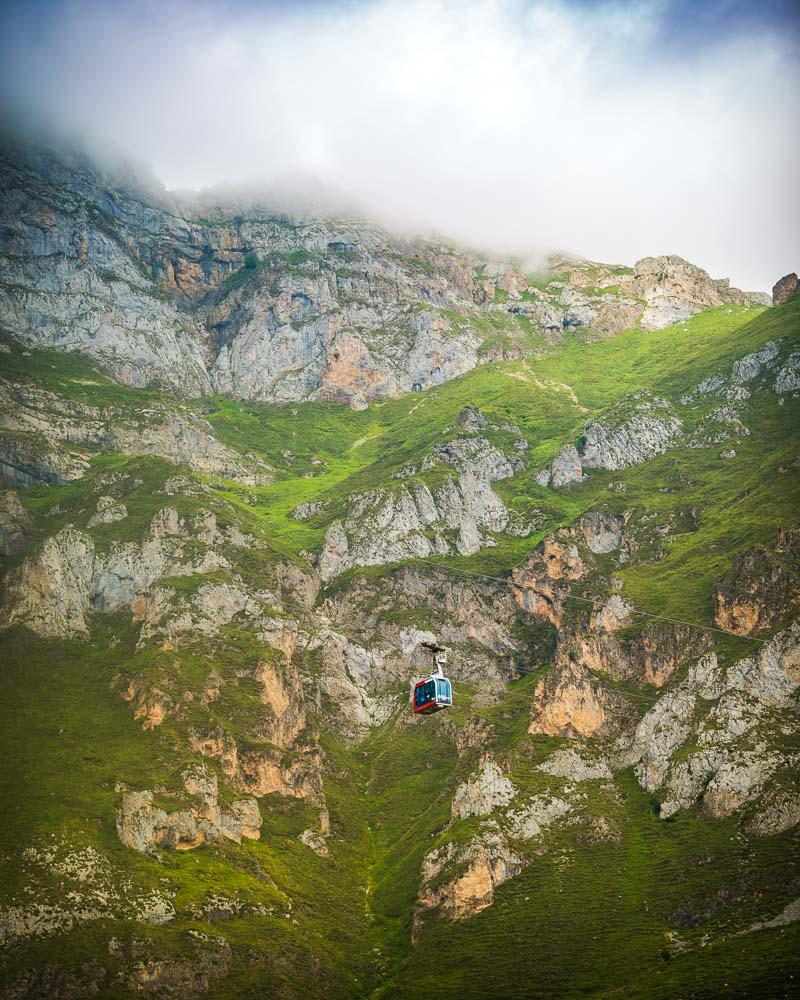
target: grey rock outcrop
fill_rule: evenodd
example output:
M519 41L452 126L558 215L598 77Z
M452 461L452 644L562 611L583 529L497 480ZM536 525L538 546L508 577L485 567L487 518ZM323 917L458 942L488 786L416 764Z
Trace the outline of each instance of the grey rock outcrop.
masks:
M595 554L606 554L623 548L624 538L625 518L619 515L613 515L596 509L588 512L581 517L577 525L588 548Z
M94 572L95 557L94 544L90 536L69 526L44 541L37 554L26 559L7 581L3 607L0 611L0 629L23 623L42 635L60 637L86 637L89 631L86 619L88 604L87 600Z
M41 485L62 485L69 481L81 478L89 467L88 456L73 449L67 449L39 434L0 431L0 482L16 487L27 487Z
M113 523L125 519L128 514L126 506L121 502L110 496L101 496L97 502L95 514L88 520L88 527L94 527L103 524Z
M778 372L774 386L775 391L778 395L782 395L790 393L796 393L800 391L800 353L794 352L785 362Z
M608 336L637 325L653 330L716 304L764 302L765 297L741 292L676 256L644 258L632 269L555 256L550 263L559 278L539 289L511 263L477 259L464 251L429 240L405 240L368 223L283 210L239 193L228 199L170 194L141 172L92 168L87 158L5 140L0 149L0 220L0 323L27 343L84 353L116 379L132 386L168 389L190 398L217 391L242 399L271 403L305 399L334 400L362 408L367 402L441 384L474 368L485 357L520 356L526 351L514 318L522 316L551 343L567 330L590 330L592 336ZM501 347L486 341L479 322L488 312L507 317L508 343Z
M415 933L427 910L437 907L447 920L464 920L493 904L496 887L518 875L529 864L529 857L512 848L508 838L525 841L535 841L549 827L573 811L569 802L555 796L535 796L513 809L508 809L502 821L509 835L501 832L496 819L491 818L484 822L478 835L466 842L450 841L428 853L422 864L420 889L415 916ZM457 810L454 802L453 817L458 817L460 809L468 800L462 798ZM494 775L490 774L488 787L498 790ZM508 798L506 789L501 785L499 789L502 798ZM479 809L488 803L479 794ZM468 810L467 816L480 815Z
M682 430L682 422L666 400L644 393L637 393L626 398L599 418L588 423L585 427L579 450L583 465L589 468L618 470L642 463L665 452L679 436Z
M567 444L559 452L550 465L538 473L535 478L538 484L542 486L550 486L555 489L568 487L580 482L584 479L581 457L573 444Z
M205 766L199 765L183 773L185 792L197 801L189 807L168 812L154 804L153 791L125 791L116 816L116 828L120 841L127 847L145 853L151 853L161 847L177 850L193 849L203 844L229 840L239 844L243 838L259 840L262 821L256 799L234 800L228 809L222 809L218 803L217 777Z
M462 920L474 915L492 904L496 887L519 873L525 866L525 860L510 848L505 839L495 832L486 832L460 848L451 842L427 855L422 865L420 890L417 903L418 909L414 919L417 924L425 910L440 906L442 915L451 920ZM452 866L466 867L463 873L450 880L442 880L442 873Z
M432 489L420 480L392 491L378 490L351 496L345 521L335 521L326 533L319 559L320 578L325 582L355 566L373 566L406 559L458 553L465 555L474 554L483 545L492 543L490 532L504 532L521 535L529 533L530 527L514 516L491 487L490 481L509 477L521 466L518 459L512 460L481 437L452 441L435 449L424 466L448 465L460 470L457 479L447 479L442 485Z
M645 301L645 308L640 320L643 330L655 330L685 320L703 309L727 303L742 305L769 305L769 297L759 293L746 293L731 287L728 279L711 279L704 270L675 255L644 258L636 262L632 277L622 280L622 290Z
M609 781L612 777L612 772L604 759L585 759L575 751L570 749L555 752L538 766L539 770L547 774L564 778L572 782L578 783L588 781Z
M193 595L177 599L172 588L155 585L136 602L135 619L141 621L140 644L156 638L160 638L167 648L174 648L183 638L201 636L209 637L218 634L220 628L239 614L254 615L259 609L258 602L237 584L216 582L201 585Z
M109 449L135 455L155 455L176 463L188 465L191 469L235 480L245 485L265 485L272 481L271 471L265 463L251 456L245 457L220 443L213 434L210 424L194 414L155 412L149 414L145 410L143 414L154 418L151 423L138 427L115 426L110 429L104 442Z
M107 551L97 554L92 536L71 526L46 539L35 553L26 558L8 577L0 617L0 629L23 623L41 635L63 637L85 637L89 634L87 616L91 611L108 612L131 606L136 619L143 620L156 613L150 608L148 591L160 577L174 575L190 576L227 568L229 562L214 547L215 541L233 537L218 530L214 515L200 515L188 521L180 518L174 508L166 507L154 516L147 536L140 542L113 542ZM197 609L198 620L203 617L202 609ZM248 544L242 535L241 544Z
M735 362L732 368L732 380L735 385L741 385L757 378L768 365L777 358L779 351L778 346L771 340L758 350Z
M494 760L487 758L479 770L456 789L452 805L453 818L465 819L471 816L483 816L508 805L518 793L513 783L507 778Z
M709 654L692 667L682 683L658 700L638 724L632 742L620 759L621 765L633 763L640 783L649 790L661 789L660 816L667 817L700 801L703 812L711 818L727 817L755 803L756 813L750 824L751 831L764 835L786 828L797 811L772 785L773 777L783 768L796 766L795 757L771 751L758 734L764 726L789 732L793 726L783 714L790 711L800 683L800 627L796 623L765 644L757 655L743 659L722 670L714 654ZM674 759L676 751L693 737L698 747L683 758Z
M187 407L159 405L134 409L98 407L72 400L33 384L0 380L0 475L18 485L59 485L82 476L89 465L88 455L76 449L75 445L93 445L133 455L153 455L190 468L236 480L246 485L262 485L272 481L271 468L254 456L244 456L222 444L214 435L210 424Z

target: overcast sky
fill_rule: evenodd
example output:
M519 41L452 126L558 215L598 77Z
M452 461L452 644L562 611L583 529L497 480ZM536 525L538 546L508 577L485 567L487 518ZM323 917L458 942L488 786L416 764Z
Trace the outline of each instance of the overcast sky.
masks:
M147 162L168 187L200 187L221 182L272 181L301 172L353 197L388 223L437 229L465 241L527 254L561 248L598 260L630 263L646 254L677 253L745 288L769 290L779 275L800 268L798 96L800 92L800 54L797 4L780 0L611 3L523 0L351 0L347 2L62 2L54 0L5 1L0 12L0 92L4 105L30 119L48 116L59 124L116 142Z

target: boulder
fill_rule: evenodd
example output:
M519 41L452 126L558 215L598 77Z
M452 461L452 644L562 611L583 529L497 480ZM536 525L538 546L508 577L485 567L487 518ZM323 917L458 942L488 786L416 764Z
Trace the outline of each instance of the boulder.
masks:
M571 486L582 481L584 476L580 455L574 445L568 443L559 452L550 465L538 473L535 478L537 483L542 486L550 486L555 489L559 489Z
M779 279L774 286L772 292L772 298L773 306L777 307L785 304L800 295L800 281L797 274L792 272Z

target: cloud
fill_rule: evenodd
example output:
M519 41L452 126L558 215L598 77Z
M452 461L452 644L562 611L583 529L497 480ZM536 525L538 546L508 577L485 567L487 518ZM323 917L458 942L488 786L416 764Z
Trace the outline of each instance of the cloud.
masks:
M649 253L678 253L744 286L764 289L800 263L796 190L797 160L796 96L800 79L796 34L789 17L705 20L710 28L699 33L689 5L660 2L624 3L523 2L519 0L366 0L356 3L169 3L106 4L84 1L7 6L2 29L0 84L6 102L29 116L44 114L64 125L112 140L149 162L168 187L281 179L301 171L353 196L371 212L395 226L434 228L468 242L525 253L560 247L597 259L629 262Z

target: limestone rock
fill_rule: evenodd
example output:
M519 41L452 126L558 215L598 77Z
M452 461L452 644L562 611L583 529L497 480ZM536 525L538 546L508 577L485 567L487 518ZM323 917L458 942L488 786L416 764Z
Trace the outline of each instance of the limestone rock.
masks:
M537 683L534 693L529 733L576 738L609 734L619 727L621 719L631 710L622 697L608 690L587 671L574 664L569 664L562 667L556 667L544 678Z
M580 446L581 460L585 467L618 470L645 462L665 452L678 438L682 430L682 422L666 400L644 393L637 393L627 397L597 420L593 420L585 426Z
M795 526L780 530L774 549L765 548L740 554L735 557L730 571L714 590L715 620L719 627L745 635L756 634L780 621L800 605L800 574L797 569L800 552L800 529Z
M24 547L33 526L33 517L22 504L14 490L2 490L0 494L0 556L8 556Z
M329 850L326 841L319 833L309 828L304 830L298 835L298 839L315 853L321 857L329 857Z
M605 554L622 548L624 540L624 533L625 518L619 515L611 515L599 510L591 510L581 517L577 525L588 548L595 554Z
M487 758L480 769L465 782L457 788L452 805L452 813L455 818L465 819L471 816L481 816L492 812L496 809L507 805L515 797L517 790L513 783L503 775L501 770L494 760Z
M121 502L110 496L102 496L98 499L95 513L88 522L88 527L94 527L103 524L112 523L126 518L128 514L126 506Z
M587 568L580 555L576 546L563 543L549 536L543 542L540 550L535 550L523 564L514 569L511 576L514 598L518 605L528 613L549 620L556 628L560 627L565 604L569 595L567 581L579 580L587 573Z
M178 464L188 465L193 470L214 474L251 486L266 485L273 480L271 469L255 457L246 458L220 443L213 434L211 425L194 414L154 412L149 423L137 427L118 425L111 428L104 442L109 449L135 455L156 455Z
M559 489L571 486L582 481L584 476L580 455L574 445L568 444L563 447L550 465L536 475L535 479L540 486L550 486L555 489Z
M219 530L213 515L202 514L187 520L181 519L174 508L164 508L153 517L148 535L140 542L114 542L107 551L97 554L91 536L69 526L44 542L37 553L27 558L9 577L0 614L0 629L16 623L25 624L43 635L87 637L88 633L87 615L89 611L107 612L131 605L135 619L154 627L167 612L168 598L164 592L147 593L159 577L173 575L190 576L227 568L229 562L212 546L219 541L248 543L232 529ZM213 619L222 622L227 591L211 588L201 592L196 612L213 631ZM176 624L176 632L192 627L191 609L186 607L187 617Z
M26 487L42 485L62 485L70 481L81 478L89 467L89 461L87 456L73 449L64 448L43 435L0 430L0 484L7 484L16 487Z
M530 526L519 523L491 487L491 480L511 477L519 466L519 460L511 460L481 437L455 440L434 449L428 461L431 468L437 464L455 466L459 471L458 479L449 479L432 490L422 481L390 491L383 489L352 495L344 522L336 520L326 533L319 559L320 578L325 582L355 566L374 566L407 559L456 553L470 555L492 541L487 532L505 532L522 535L529 533Z
M339 719L344 731L352 735L362 735L372 726L386 722L396 709L396 699L380 691L378 678L382 676L393 676L388 664L386 653L376 649L367 649L331 629L324 634L309 642L309 648L320 648L323 654L323 673L320 680L320 690L328 698Z
M643 299L646 305L639 324L644 330L655 330L684 320L705 308L730 302L742 305L765 304L764 297L758 293L747 293L731 287L727 279L711 279L705 271L677 256L646 257L636 262L632 276L622 279L621 286L624 293Z
M72 527L67 527L43 543L37 553L27 558L11 575L7 583L4 603L0 613L0 628L7 628L15 624L25 624L41 635L65 638L88 636L88 627L86 619L87 601L93 574L95 557L94 544L90 536Z
M732 370L732 380L735 385L741 385L754 380L778 357L779 350L776 344L771 341L758 350L746 356L734 363Z
M215 582L201 585L194 594L176 600L175 593L170 587L156 587L137 600L134 615L135 620L141 621L140 644L157 637L162 638L166 648L174 648L180 641L181 636L215 636L221 627L241 613L253 615L258 609L258 603L237 584Z
M93 167L87 158L9 142L0 153L0 214L3 220L0 322L28 343L85 353L102 369L127 385L167 389L189 398L219 392L251 401L329 400L356 405L438 385L471 370L486 357L477 318L496 311L524 316L552 343L567 329L588 328L602 337L639 325L652 330L722 302L753 304L765 297L739 291L676 256L641 259L633 270L570 259L550 261L566 278L541 291L510 263L484 260L476 283L472 254L434 241L403 239L365 221L319 217L292 209L293 225L285 226L286 215L242 193L226 202L218 196L166 194L151 177ZM521 356L526 346L512 337L500 352Z
M292 511L290 515L294 520L300 521L304 521L326 509L327 503L323 501L305 501L297 505Z
M428 853L422 864L420 888L414 922L414 937L426 911L437 907L446 919L457 920L469 918L492 904L497 886L520 873L529 861L510 846L495 820L490 819L476 836L465 844L451 841ZM572 811L571 804L555 796L536 796L507 812L504 822L510 836L520 840L535 840L549 826ZM451 868L457 873L448 878L447 873Z
M793 828L800 822L800 796L794 793L774 787L763 798L756 813L747 826L747 831L757 836L772 836Z
M125 791L115 819L118 837L125 846L148 854L161 846L176 850L186 850L225 839L241 844L242 838L259 839L262 822L257 802L253 799L235 800L227 811L219 807L216 775L203 765L198 765L184 772L183 779L186 793L197 800L197 804L184 809L168 812L154 805L152 791Z
M695 695L687 686L666 694L647 712L636 728L633 741L633 754L638 760L635 770L638 778L643 787L651 791L661 786L666 778L673 754L686 740L692 731L695 711Z
M751 829L767 830L791 819L792 807L769 789L774 775L782 768L795 766L794 757L772 751L757 737L763 726L769 729L782 726L780 712L791 707L800 683L800 627L796 623L767 642L756 655L739 661L722 671L713 653L701 659L676 688L661 697L639 722L630 748L621 755L620 764L626 766L633 762L640 782L647 790L663 789L660 816L667 817L699 800L705 815L716 818L730 815L755 802L756 810ZM694 735L698 748L675 760L675 752ZM704 702L717 702L703 717ZM760 796L766 792L767 798L759 805ZM761 826L758 815L767 817Z
M775 766L775 759L768 757L757 757L745 760L729 758L720 764L714 775L703 791L702 801L704 814L714 818L724 818L731 815L759 794Z
M613 632L628 625L631 619L632 608L619 594L613 594L602 605L594 607L589 626L596 631L608 633Z
M729 667L725 679L727 687L744 691L753 696L762 706L791 708L794 695L800 685L800 622L794 622L791 626L775 635L770 641L764 644L756 655L736 662Z
M457 419L460 426L466 431L470 433L478 432L486 427L488 422L485 417L477 407L469 405L461 409Z
M605 759L587 760L575 751L570 749L556 752L539 765L538 769L543 772L554 776L561 777L576 783L587 781L602 780L611 780L612 774Z
M543 830L550 826L553 822L571 812L573 807L569 802L556 796L541 795L533 797L518 808L509 810L506 817L512 836L525 840L531 840L540 836Z
M329 822L321 780L319 752L309 747L304 747L302 754L285 757L281 748L265 745L239 744L235 738L221 728L213 728L206 731L194 731L191 736L192 748L207 758L219 760L223 773L235 788L258 798L274 793L288 797L303 799L320 809L320 832L324 837L329 831Z
M524 866L523 859L508 847L504 840L496 833L487 833L472 841L464 848L459 849L452 843L430 853L423 862L416 920L418 925L421 912L438 906L443 916L451 920L462 920L474 915L492 904L496 887L520 872ZM466 870L451 881L439 882L442 871L454 863L466 864Z
M0 472L19 485L49 484L56 485L81 477L89 466L89 454L75 450L75 444L92 445L136 455L155 455L196 470L231 478L247 485L262 485L272 481L272 470L255 456L242 456L217 440L209 423L185 406L160 404L136 409L119 406L103 409L73 400L30 383L0 380Z
M774 286L772 292L772 298L773 306L777 307L783 305L800 294L800 281L796 273L792 272L779 279Z
M774 385L775 392L779 395L783 395L800 391L800 353L794 352L789 357L782 366L777 375Z

